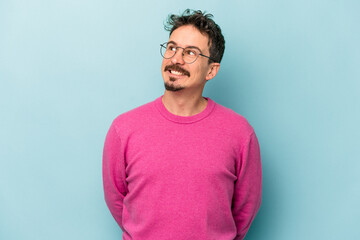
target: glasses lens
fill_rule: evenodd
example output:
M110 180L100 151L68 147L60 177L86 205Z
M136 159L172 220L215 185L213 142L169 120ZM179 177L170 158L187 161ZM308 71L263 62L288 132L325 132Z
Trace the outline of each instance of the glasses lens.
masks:
M172 47L172 45L169 45L166 43L162 44L161 44L160 50L161 54L164 58L170 58L174 56L176 52L176 48Z
M182 48L177 46L171 43L170 44L166 43L160 45L160 52L163 58L169 59L173 57L176 53L178 48ZM193 63L197 59L200 54L200 53L196 48L192 48L190 47L188 48L184 48L182 53L183 59L185 63Z
M183 58L186 63L192 63L196 60L199 55L199 53L196 49L192 48L185 48L183 52Z

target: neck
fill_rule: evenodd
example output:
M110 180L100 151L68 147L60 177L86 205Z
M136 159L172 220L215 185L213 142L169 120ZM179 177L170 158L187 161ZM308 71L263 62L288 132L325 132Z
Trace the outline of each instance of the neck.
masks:
M177 92L165 91L162 101L166 109L171 113L175 115L182 116L191 116L197 114L201 112L206 108L207 104L207 100L200 95L186 95L180 91Z

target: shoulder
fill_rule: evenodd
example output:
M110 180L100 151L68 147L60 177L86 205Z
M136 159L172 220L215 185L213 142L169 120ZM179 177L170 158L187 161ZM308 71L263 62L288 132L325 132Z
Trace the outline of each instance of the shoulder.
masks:
M129 120L146 115L151 112L153 111L153 109L154 101L152 101L137 107L133 109L123 113L117 116L114 120L114 121L118 121Z
M130 110L119 115L113 120L112 125L114 127L118 130L122 130L122 131L126 130L135 129L139 127L149 120L150 116L154 116L155 106L155 101L152 101Z
M248 137L254 133L254 129L245 117L231 109L217 103L215 103L214 116L220 125L221 125L225 128L230 130L234 133L232 134L240 135L244 137L248 136Z

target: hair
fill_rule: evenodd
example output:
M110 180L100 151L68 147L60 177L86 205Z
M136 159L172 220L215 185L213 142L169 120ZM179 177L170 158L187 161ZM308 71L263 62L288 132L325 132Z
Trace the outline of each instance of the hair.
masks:
M220 28L212 19L213 15L199 10L195 11L195 10L186 9L182 15L177 15L173 14L169 15L166 23L164 26L165 30L170 31L169 35L171 35L173 31L182 26L188 25L192 25L202 33L207 35L209 39L208 45L209 45L210 56L209 63L216 62L220 63L222 59L225 48L225 40Z

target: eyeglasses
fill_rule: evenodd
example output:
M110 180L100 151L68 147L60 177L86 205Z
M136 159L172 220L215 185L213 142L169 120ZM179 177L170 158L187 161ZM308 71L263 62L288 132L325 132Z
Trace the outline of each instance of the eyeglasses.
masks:
M184 48L177 46L173 43L170 43L166 42L162 44L160 44L160 52L163 58L168 59L172 58L176 53L179 48L183 49L182 56L185 63L190 64L196 61L199 55L200 56L208 58L213 61L216 62L215 60L208 56L201 54L200 50L194 47L188 47Z

